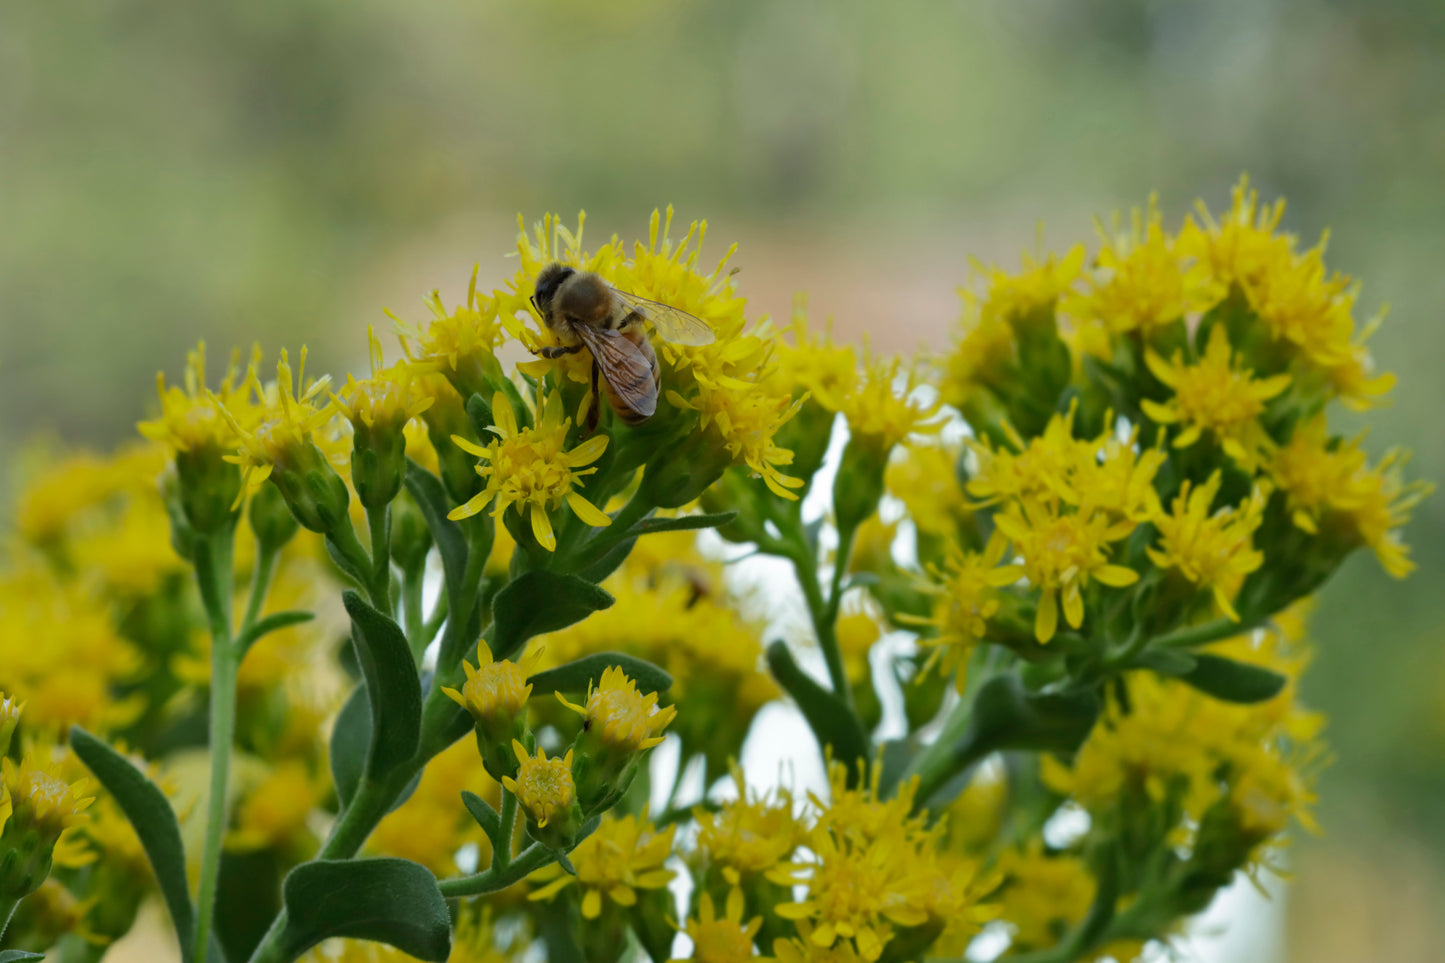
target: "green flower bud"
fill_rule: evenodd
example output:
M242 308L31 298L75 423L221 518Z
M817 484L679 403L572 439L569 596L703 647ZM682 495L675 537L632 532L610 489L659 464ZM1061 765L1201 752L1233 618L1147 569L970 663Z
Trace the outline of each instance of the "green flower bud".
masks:
M278 488L274 486L262 486L251 499L248 511L248 521L262 551L277 551L290 541L298 529L298 523Z
M310 441L292 448L286 463L277 462L269 476L299 523L310 530L322 534L329 534L344 522L349 522L350 494L344 481L332 467L322 452Z

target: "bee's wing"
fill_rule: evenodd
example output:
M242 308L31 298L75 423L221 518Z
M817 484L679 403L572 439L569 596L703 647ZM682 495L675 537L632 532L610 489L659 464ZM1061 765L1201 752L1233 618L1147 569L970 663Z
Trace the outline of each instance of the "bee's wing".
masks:
M715 340L713 331L705 321L677 308L613 288L615 295L631 308L651 322L663 339L680 345L695 346L710 344Z
M631 340L616 331L584 325L575 325L573 329L590 351L598 367L608 383L626 405L643 417L649 417L656 412L657 386L650 360Z

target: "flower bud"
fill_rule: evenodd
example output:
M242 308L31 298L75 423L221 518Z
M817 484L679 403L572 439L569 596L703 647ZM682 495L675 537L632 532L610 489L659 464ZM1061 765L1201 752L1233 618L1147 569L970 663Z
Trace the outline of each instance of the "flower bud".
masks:
M391 554L403 571L413 572L421 569L433 544L431 532L419 508L409 492L403 490L391 505Z
M586 721L576 744L578 759L576 774L579 798L585 811L589 813L605 808L626 792L640 764L640 753L662 742L661 730L678 714L675 706L658 708L656 693L644 696L620 668L613 666L604 670L599 686L590 687L584 706L570 703L558 692L557 697L566 707L583 716Z
M344 522L349 523L350 494L344 481L337 473L317 446L308 441L290 448L284 460L278 458L269 477L278 489L298 522L309 530L328 535Z
M513 740L512 747L518 764L516 777L506 776L501 780L505 788L514 794L527 817L528 832L531 837L551 849L562 852L570 850L582 825L582 817L572 773L573 751L569 750L563 758L547 759L543 750L538 749L536 757L530 757L521 742Z
M526 682L541 652L536 649L519 663L506 660L494 661L485 640L478 640L478 668L463 660L463 668L467 678L461 690L442 686L444 693L468 711L473 719L478 747L485 768L492 777L499 780L517 775L518 763L512 751L513 744L526 737L528 731L526 705L532 689Z
M248 520L262 552L275 552L284 546L295 534L298 529L296 517L289 508L279 489L274 486L262 486L254 495L248 508Z
M175 453L178 500L186 519L197 533L212 534L223 531L234 525L237 519L237 512L233 509L242 485L242 474L237 466L225 460L223 449L208 446Z
M55 847L62 833L84 820L83 811L94 801L93 797L78 798L85 781L70 785L26 759L18 765L7 757L0 762L10 812L0 832L0 900L19 900L35 891L49 875Z
M19 722L24 705L12 696L0 692L0 757L7 755L16 728Z
M834 481L833 492L834 511L838 528L844 532L853 532L867 519L875 514L884 489L885 472L889 452L888 448L870 443L869 436L855 435L844 448L840 466Z

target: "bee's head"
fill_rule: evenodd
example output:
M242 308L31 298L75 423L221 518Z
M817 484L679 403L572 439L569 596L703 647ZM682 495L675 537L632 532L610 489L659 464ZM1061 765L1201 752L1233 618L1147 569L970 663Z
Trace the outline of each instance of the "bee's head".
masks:
M550 305L557 291L564 281L575 273L573 268L557 263L553 263L544 268L536 278L534 294L531 299L533 305L544 320L548 319L550 312Z

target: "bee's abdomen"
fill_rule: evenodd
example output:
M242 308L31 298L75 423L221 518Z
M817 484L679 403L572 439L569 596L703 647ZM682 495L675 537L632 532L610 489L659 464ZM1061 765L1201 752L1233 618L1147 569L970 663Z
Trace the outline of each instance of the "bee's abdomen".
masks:
M649 362L651 378L650 383L635 388L633 401L623 397L607 378L600 379L602 391L617 417L627 425L637 425L647 420L655 412L660 380L659 368L655 352L649 340L639 326L621 332L624 337L628 337ZM644 397L638 398L639 393Z

